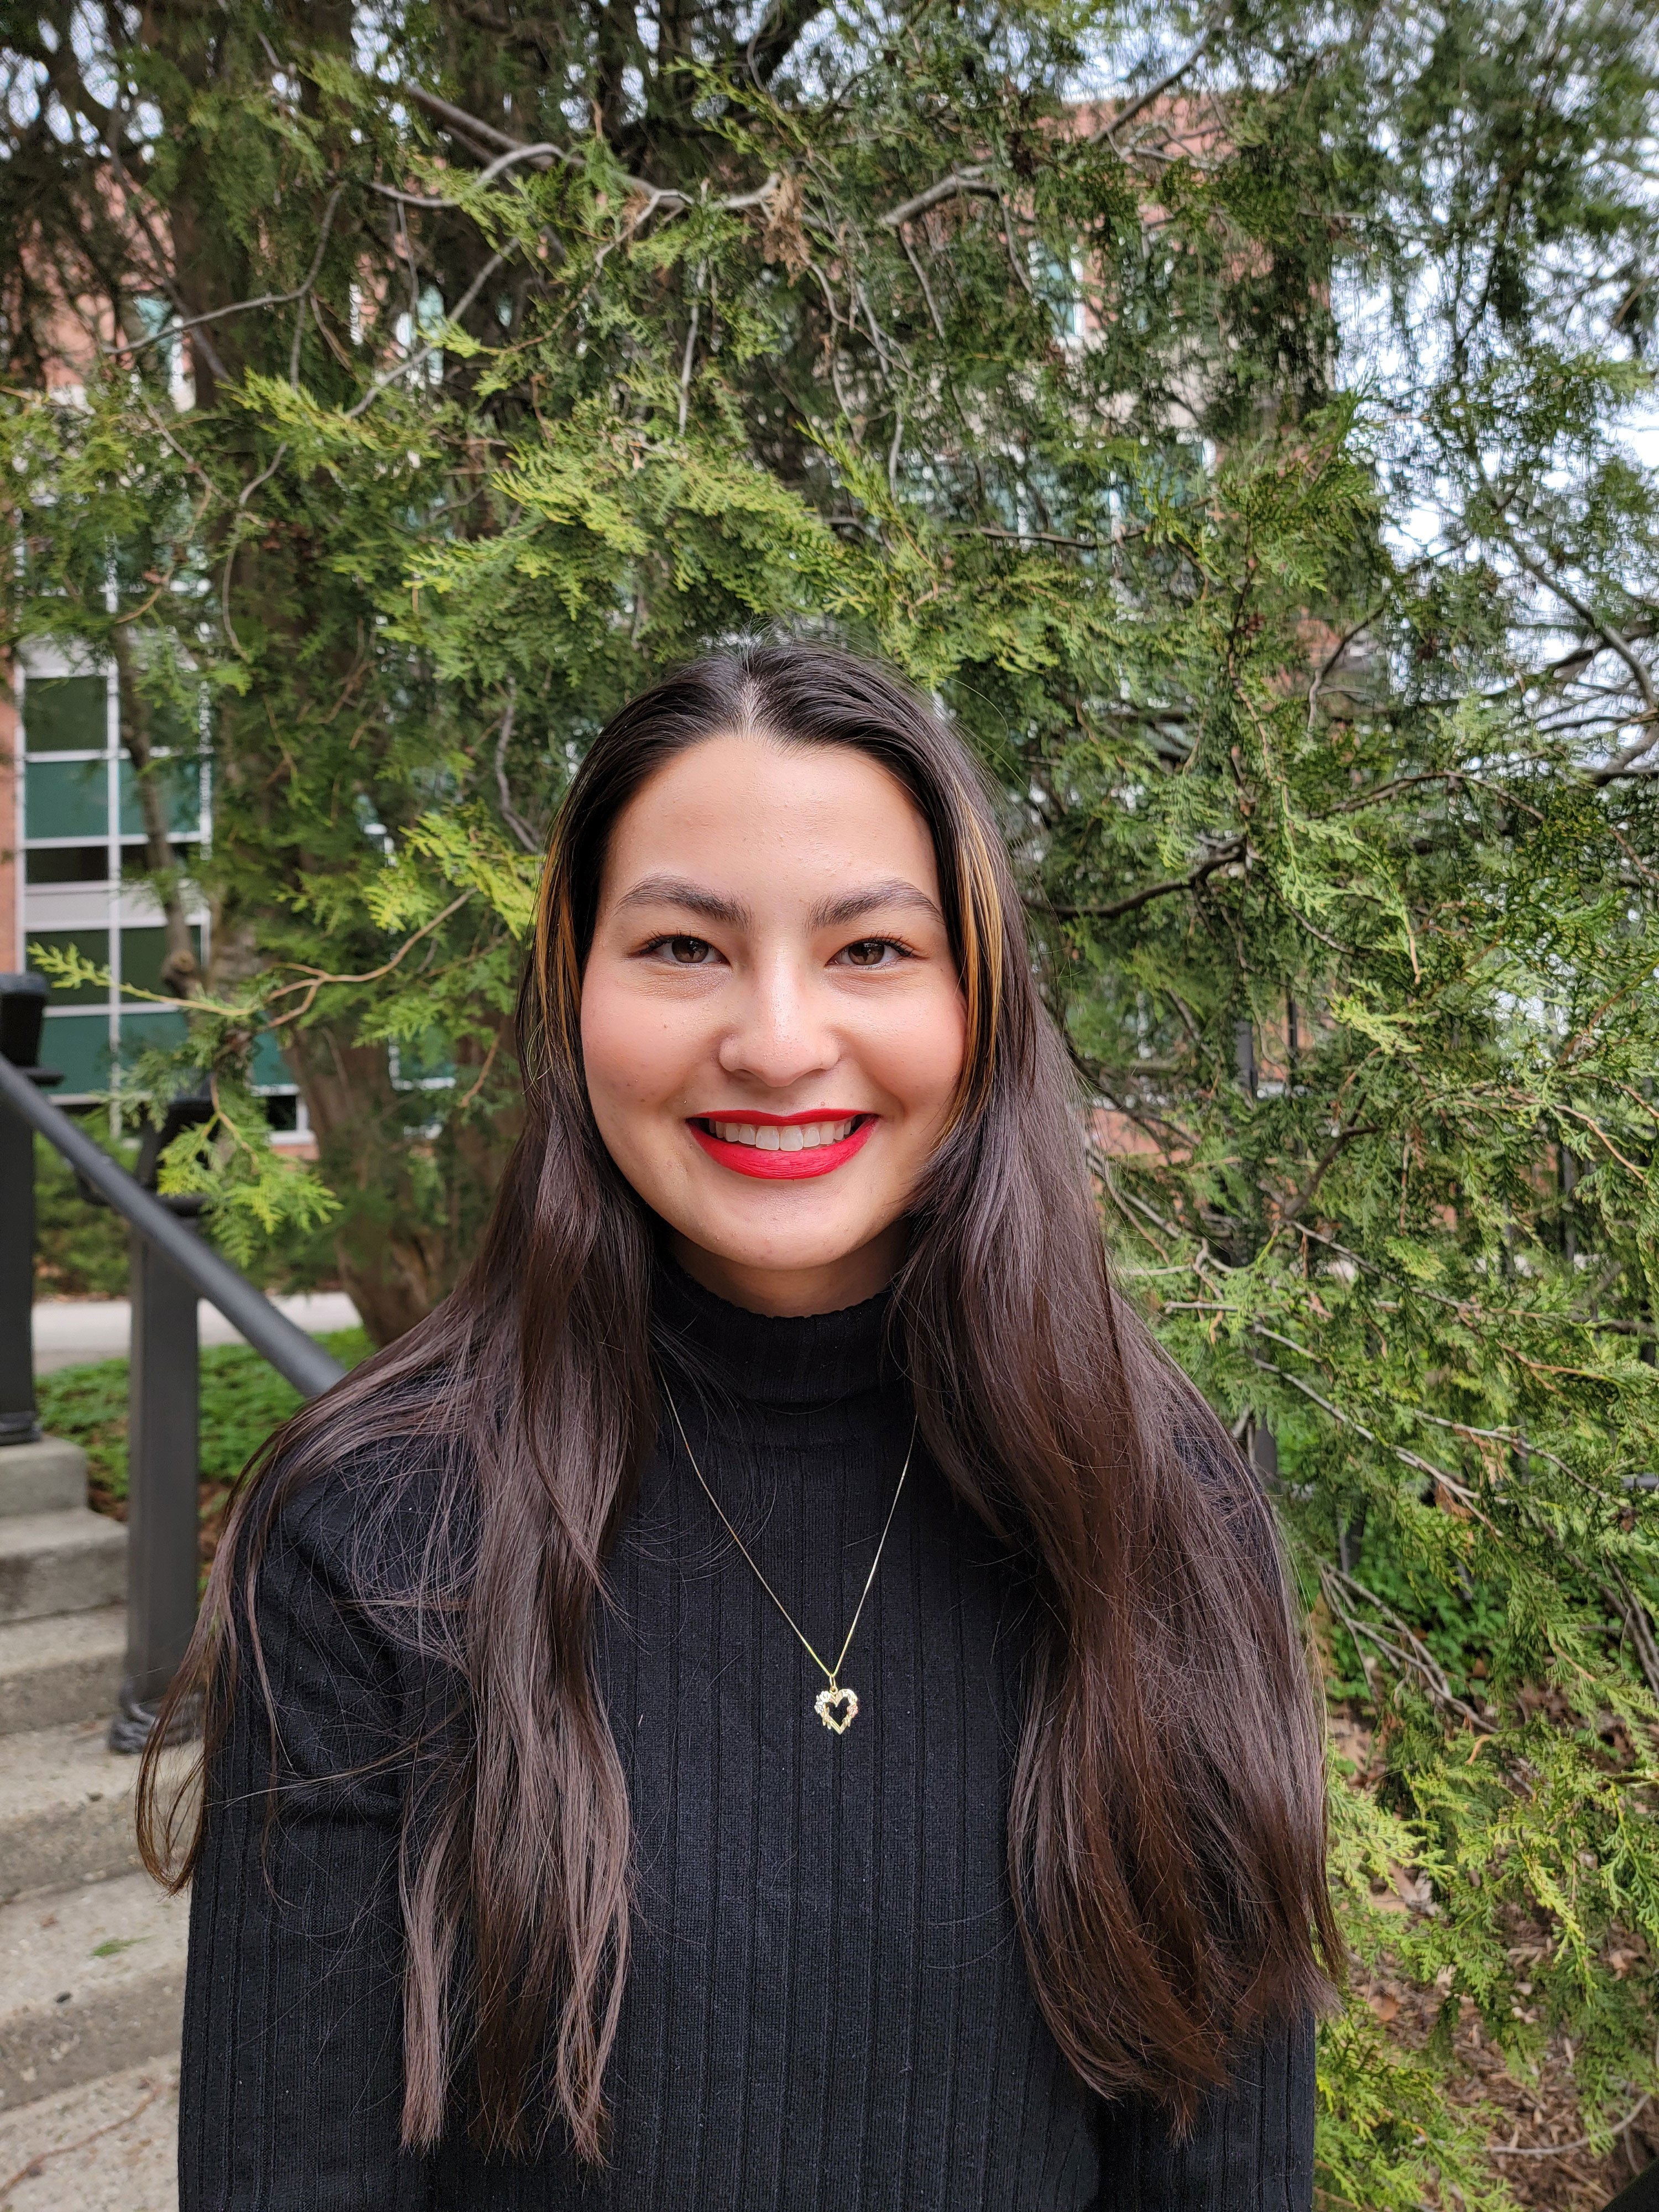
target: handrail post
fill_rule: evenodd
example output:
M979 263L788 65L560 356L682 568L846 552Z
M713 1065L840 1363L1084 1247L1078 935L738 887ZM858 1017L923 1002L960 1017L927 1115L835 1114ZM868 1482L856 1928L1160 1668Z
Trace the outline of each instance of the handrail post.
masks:
M204 1296L271 1366L307 1399L318 1397L344 1376L339 1364L178 1218L200 1211L199 1199L162 1199L110 1157L40 1090L61 1078L34 1065L44 1011L41 978L0 976L0 1226L27 1223L24 1263L0 1250L0 1416L9 1413L34 1435L32 1347L33 1136L38 1130L74 1169L87 1196L113 1207L131 1225L131 1340L129 1382L129 1637L127 1674L108 1739L113 1750L142 1751L154 1731L157 1705L175 1675L194 1627L198 1566L198 1504L199 1478L198 1298ZM179 1099L145 1147L152 1170L170 1137L201 1117L202 1100ZM6 1146L15 1135L26 1148L7 1170Z
M31 1443L40 1437L33 1370L32 1322L35 1248L34 1132L17 1113L0 1110L0 1447ZM45 1007L46 982L38 975L0 973L0 1054L40 1088L62 1079L57 1072L37 1066Z
M135 1227L130 1237L131 1328L128 1440L128 1638L125 1677L108 1737L112 1751L142 1752L154 1729L157 1709L183 1658L196 1622L198 1583L199 1346L197 1288ZM175 1213L198 1212L199 1199L163 1200Z
M9 1112L0 1115L0 1446L30 1443L40 1437L33 1382L32 1322L34 1255L34 1174L33 1129Z

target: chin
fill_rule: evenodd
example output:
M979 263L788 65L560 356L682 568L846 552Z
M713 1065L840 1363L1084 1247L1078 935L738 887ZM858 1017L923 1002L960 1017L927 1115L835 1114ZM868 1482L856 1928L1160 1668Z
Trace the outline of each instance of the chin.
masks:
M841 1231L830 1230L803 1238L797 1225L781 1226L775 1237L710 1224L681 1231L690 1240L732 1266L781 1273L831 1267L857 1254L881 1234L881 1230L861 1225Z

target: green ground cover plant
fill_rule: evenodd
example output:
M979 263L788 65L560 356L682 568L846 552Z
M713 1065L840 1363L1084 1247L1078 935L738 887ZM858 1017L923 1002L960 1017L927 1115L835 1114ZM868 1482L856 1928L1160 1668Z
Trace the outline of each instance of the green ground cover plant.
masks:
M215 1527L225 1498L250 1457L301 1401L298 1393L249 1346L233 1345L204 1347L201 1352L199 1480L204 1492L204 1515ZM66 1366L39 1377L37 1392L41 1425L48 1433L78 1443L88 1454L89 1489L97 1509L125 1518L128 1489L127 1437L128 1361L113 1358ZM366 1356L370 1347L361 1328L325 1334L319 1340L337 1361L349 1368Z
M322 1231L377 1343L425 1313L465 1264L515 1125L509 1013L547 821L592 730L652 673L716 638L781 627L885 653L959 719L1000 792L1049 1000L1073 1046L1102 1206L1124 1281L1272 1480L1333 1705L1336 1873L1356 1972L1322 2046L1320 2189L1332 2208L1592 2206L1646 2124L1659 2025L1655 1076L1659 1061L1659 501L1644 458L1659 228L1650 173L1659 63L1652 13L1619 0L1154 10L1107 4L651 6L158 4L129 19L62 3L2 14L12 75L1 174L0 642L71 639L115 661L139 791L158 730L198 729L216 789L214 845L188 863L213 919L204 969L191 956L180 865L157 815L149 854L191 1034L139 1086L210 1082L216 1121L169 1163L240 1261ZM259 1030L276 1035L319 1140L310 1168L272 1153L247 1074ZM46 397L68 294L89 318L78 404Z
M36 1297L121 1297L128 1292L129 1255L125 1225L107 1208L89 1204L78 1188L73 1170L46 1140L37 1138L34 1147L36 1228L35 1273ZM135 1166L137 1142L109 1142L106 1146L130 1170Z

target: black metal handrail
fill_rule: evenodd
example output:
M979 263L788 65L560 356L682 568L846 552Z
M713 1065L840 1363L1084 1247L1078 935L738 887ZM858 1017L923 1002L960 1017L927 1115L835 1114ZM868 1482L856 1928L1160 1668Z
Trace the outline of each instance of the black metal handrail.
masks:
M0 1056L0 1099L44 1135L106 1203L161 1253L273 1367L307 1398L317 1396L341 1379L345 1370L312 1338L225 1260L192 1232L163 1200L145 1188L31 1082L28 1074Z
M165 1198L143 1186L42 1093L58 1075L37 1065L46 987L34 975L0 975L0 1450L39 1438L33 1363L33 1132L43 1135L74 1169L85 1188L125 1218L131 1231L131 1337L129 1368L127 1613L126 1669L110 1733L112 1748L137 1752L149 1740L160 1700L176 1673L195 1624L198 1580L199 1348L197 1301L204 1297L276 1370L308 1400L341 1380L345 1370L187 1225L200 1201Z

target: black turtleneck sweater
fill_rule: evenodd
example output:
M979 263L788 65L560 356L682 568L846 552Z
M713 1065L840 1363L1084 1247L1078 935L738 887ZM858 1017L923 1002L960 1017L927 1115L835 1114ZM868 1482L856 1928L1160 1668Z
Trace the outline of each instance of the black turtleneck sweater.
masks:
M384 1755L420 1697L407 1656L350 1603L350 1472L313 1484L283 1510L259 1576L258 1623L278 1711L280 1809L266 1825L272 1741L246 1668L235 1720L210 1775L205 1845L194 1886L181 2087L181 2212L1305 2212L1311 2200L1312 2051L1305 2024L1269 2035L1180 2144L1151 2107L1097 2100L1069 2072L1034 2002L1007 1890L1005 1828L1028 1602L1015 1576L919 1447L843 1675L860 1709L840 1738L812 1711L823 1680L730 1540L667 1420L608 1571L614 1603L596 1613L598 1672L631 1796L635 1861L635 1929L621 2030L605 2081L613 2121L608 2166L584 2178L556 2135L533 2162L484 2160L459 2136L424 2159L398 2152L401 2017L398 1840L408 1770ZM881 1363L884 1300L813 1319L763 1319L737 1310L665 1272L657 1312L676 1399L699 1465L769 1582L817 1650L831 1658L851 1619L893 1498L912 1423L904 1387Z

